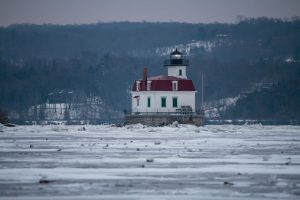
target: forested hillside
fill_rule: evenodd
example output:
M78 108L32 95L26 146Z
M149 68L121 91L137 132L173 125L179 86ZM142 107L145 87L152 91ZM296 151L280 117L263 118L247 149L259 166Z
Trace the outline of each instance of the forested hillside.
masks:
M221 110L219 117L229 118L285 118L300 119L299 105L300 83L300 19L294 19L285 21L274 19L260 18L258 19L246 19L235 24L218 24L152 23L131 23L127 22L113 23L103 23L87 25L14 25L0 28L0 109L4 110L9 113L9 118L33 118L39 115L39 119L47 118L47 113L36 113L42 106L51 103L69 104L64 109L63 118L70 118L71 110L66 113L68 106L75 104L91 111L96 104L101 115L97 116L103 119L120 117L123 110L130 108L130 91L133 81L142 76L142 68L147 66L150 75L166 73L163 62L167 57L167 52L176 48L186 53L191 62L188 68L188 77L194 80L197 90L201 90L200 79L202 72L205 78L205 102L217 101L221 99L237 97L237 102L232 107ZM261 83L269 85L263 91L253 90L254 86ZM196 101L200 102L200 92L198 92ZM265 104L272 106L269 110ZM53 98L57 94L60 98Z

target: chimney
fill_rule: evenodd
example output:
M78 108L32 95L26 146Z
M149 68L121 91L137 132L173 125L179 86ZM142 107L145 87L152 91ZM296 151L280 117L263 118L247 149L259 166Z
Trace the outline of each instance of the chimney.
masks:
M147 80L147 70L146 66L143 70L143 80L146 84Z

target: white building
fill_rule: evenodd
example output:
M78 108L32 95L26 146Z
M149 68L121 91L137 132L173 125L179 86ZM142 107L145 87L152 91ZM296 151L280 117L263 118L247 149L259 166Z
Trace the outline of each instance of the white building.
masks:
M186 69L188 65L188 60L184 58L183 54L176 49L175 51L170 54L170 59L165 60L165 65L168 69L168 76L162 75L154 77L147 77L147 69L144 69L143 78L135 81L131 92L132 96L132 113L157 112L166 112L170 113L175 112L195 112L195 94L196 92L192 80L188 79L186 73Z

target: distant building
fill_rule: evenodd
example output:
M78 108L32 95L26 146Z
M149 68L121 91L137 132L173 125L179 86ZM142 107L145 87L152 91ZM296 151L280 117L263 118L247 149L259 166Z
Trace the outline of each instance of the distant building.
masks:
M199 118L199 116L195 114L195 97L196 91L192 80L187 78L186 68L188 67L189 63L188 59L185 58L183 54L176 49L175 51L170 54L170 58L165 61L164 65L167 67L168 75L163 75L152 77L148 77L146 68L144 69L143 78L135 81L133 85L131 93L132 99L132 111L131 116L127 116L125 119L125 123L131 123L138 122L150 125L158 125L160 119L164 125L173 121L180 121L183 123L191 122L200 125L202 124L202 117L200 122L192 122ZM150 123L154 118L158 123ZM181 120L182 117L187 118L187 116L189 121L185 120ZM147 120L150 115L151 119ZM137 120L129 120L132 118Z

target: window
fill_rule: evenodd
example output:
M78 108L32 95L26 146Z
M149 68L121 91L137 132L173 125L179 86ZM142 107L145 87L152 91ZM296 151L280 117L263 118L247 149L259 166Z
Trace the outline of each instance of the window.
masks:
M178 106L178 98L177 97L173 97L172 102L173 108L177 108Z
M140 81L136 81L136 91L140 91Z
M161 107L164 108L166 107L166 97L162 97L161 100Z
M177 81L173 81L172 84L172 89L173 91L177 91L178 89L178 82Z
M151 98L149 96L147 99L147 107L151 107Z
M147 91L150 91L151 89L151 81L147 81Z
M140 103L140 99L138 98L137 98L137 105L138 107Z
M179 76L182 76L182 69L179 69Z

